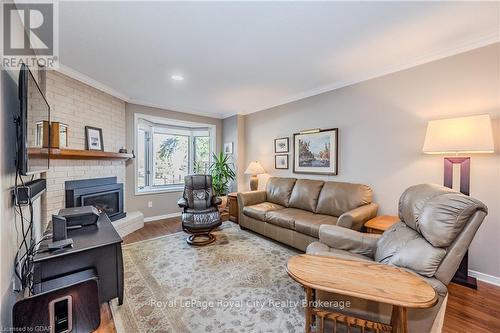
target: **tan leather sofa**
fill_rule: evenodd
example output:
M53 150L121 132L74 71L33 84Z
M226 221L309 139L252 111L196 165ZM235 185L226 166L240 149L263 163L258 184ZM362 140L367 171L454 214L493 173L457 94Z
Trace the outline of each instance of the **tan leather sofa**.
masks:
M376 216L378 208L377 204L372 203L372 190L367 185L306 179L271 177L268 181L265 191L238 192L239 223L242 228L246 228L303 251L305 251L308 245L319 239L319 230L321 225L335 225L360 231L366 221Z

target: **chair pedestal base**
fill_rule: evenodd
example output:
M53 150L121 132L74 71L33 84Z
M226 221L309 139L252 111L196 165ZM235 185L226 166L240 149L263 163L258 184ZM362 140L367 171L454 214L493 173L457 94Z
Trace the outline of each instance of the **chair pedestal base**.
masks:
M202 234L193 234L189 236L186 240L189 245L198 246L202 246L210 244L216 240L216 237L210 233L204 233ZM201 239L201 240L198 239L202 238Z

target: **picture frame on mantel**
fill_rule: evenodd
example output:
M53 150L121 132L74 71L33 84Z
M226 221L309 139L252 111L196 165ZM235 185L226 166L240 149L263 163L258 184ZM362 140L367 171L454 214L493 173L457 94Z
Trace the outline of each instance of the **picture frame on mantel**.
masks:
M89 150L100 151L104 151L103 138L102 129L100 128L93 127L89 126L85 126L85 137L86 149Z
M338 175L338 128L331 128L322 130L318 129L314 130L308 130L293 134L293 145L294 149L293 160L293 172L297 173L327 175Z

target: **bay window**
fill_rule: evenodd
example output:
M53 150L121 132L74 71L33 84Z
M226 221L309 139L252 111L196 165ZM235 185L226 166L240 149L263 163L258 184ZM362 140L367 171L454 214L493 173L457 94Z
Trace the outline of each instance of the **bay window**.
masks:
M178 191L183 189L184 177L194 173L207 174L208 172L215 141L215 127L212 125L178 121L168 119L136 115L135 123L136 153L135 167L136 181L136 194L163 191Z

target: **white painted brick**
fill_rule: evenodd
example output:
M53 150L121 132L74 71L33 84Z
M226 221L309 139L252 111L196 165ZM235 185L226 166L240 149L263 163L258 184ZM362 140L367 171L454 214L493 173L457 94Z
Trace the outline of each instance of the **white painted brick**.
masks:
M51 121L59 121L68 125L68 143L70 148L77 149L85 149L85 126L91 126L102 128L105 150L116 151L125 145L126 134L125 123L125 102L55 71L47 71L47 78L46 95L51 107ZM42 200L43 221L51 220L51 214L56 214L64 205L64 182L70 180L111 176L117 176L120 182L124 182L125 176L125 163L121 161L89 160L52 160L51 165L51 170L46 173L47 187L46 200Z

